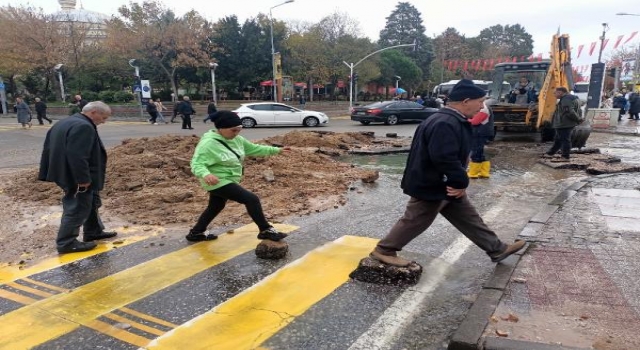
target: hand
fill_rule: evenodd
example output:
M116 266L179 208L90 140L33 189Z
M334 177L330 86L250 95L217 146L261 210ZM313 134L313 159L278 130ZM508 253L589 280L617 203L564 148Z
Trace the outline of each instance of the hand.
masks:
M447 191L447 195L451 197L457 198L461 198L466 195L466 189L456 189L448 186L446 187Z
M203 179L206 184L211 185L216 185L218 182L219 184L219 180L216 176L212 174L207 174Z

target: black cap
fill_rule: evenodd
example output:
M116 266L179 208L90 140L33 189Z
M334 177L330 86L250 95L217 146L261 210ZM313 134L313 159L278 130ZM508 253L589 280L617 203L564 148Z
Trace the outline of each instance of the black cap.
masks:
M476 99L481 98L486 96L486 91L479 87L474 84L472 80L466 79L462 79L453 87L448 97L450 101L463 101L466 99Z
M229 111L218 111L215 115L213 120L214 124L217 129L233 128L242 124L241 120L235 112Z

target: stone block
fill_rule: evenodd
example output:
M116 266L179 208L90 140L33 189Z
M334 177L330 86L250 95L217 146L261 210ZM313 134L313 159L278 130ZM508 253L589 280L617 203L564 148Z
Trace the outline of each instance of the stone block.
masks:
M269 240L262 240L257 246L255 251L256 257L263 259L272 259L272 260L284 258L288 252L288 243L281 241L276 242Z
M449 350L476 350L480 348L480 341L484 331L502 296L503 291L492 289L483 289L480 293L463 321L453 335L447 348Z
M399 285L415 285L418 281L421 275L423 269L421 265L415 262L406 267L398 267L385 264L369 257L366 257L361 260L358 266L349 276L351 278L362 282L378 284Z

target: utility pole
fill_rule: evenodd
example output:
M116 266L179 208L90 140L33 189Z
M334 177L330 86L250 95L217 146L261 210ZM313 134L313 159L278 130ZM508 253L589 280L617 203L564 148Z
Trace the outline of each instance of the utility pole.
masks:
M598 58L598 63L601 63L602 54L604 49L604 45L606 32L609 28L607 23L602 23L603 29L602 36L600 37L601 43Z

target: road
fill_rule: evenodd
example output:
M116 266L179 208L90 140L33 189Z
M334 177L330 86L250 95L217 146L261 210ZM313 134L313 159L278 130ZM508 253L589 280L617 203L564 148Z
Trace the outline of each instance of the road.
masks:
M403 213L407 198L398 187L404 160L403 154L383 157L352 157L353 162L383 171L375 184L356 184L345 206L329 211L291 219L281 228L293 231L288 239L291 254L282 261L257 260L252 250L256 243L251 227L238 229L234 234L224 234L216 241L187 245L182 238L186 227L168 227L163 235L144 237L115 249L80 254L67 260L61 259L4 278L0 269L0 326L0 349L36 348L41 349L179 349L445 349L449 338L459 324L495 265L445 220L438 218L432 227L406 247L404 255L425 266L420 283L412 287L370 285L348 279L348 274ZM486 222L506 241L512 240L532 216L560 190L583 175L579 173L553 170L536 163L536 157L527 156L496 144L498 151L491 180L474 180L468 192ZM22 130L3 123L0 127L0 168L7 169L36 165L47 128L35 126L30 130ZM203 134L210 125L194 122L195 131L182 131L177 124L153 126L143 123L109 122L98 129L107 147L119 144L123 139L171 134ZM320 131L373 131L380 135L390 132L411 137L417 124L363 126L344 119L335 119ZM243 130L243 135L254 140L303 128L259 128Z

